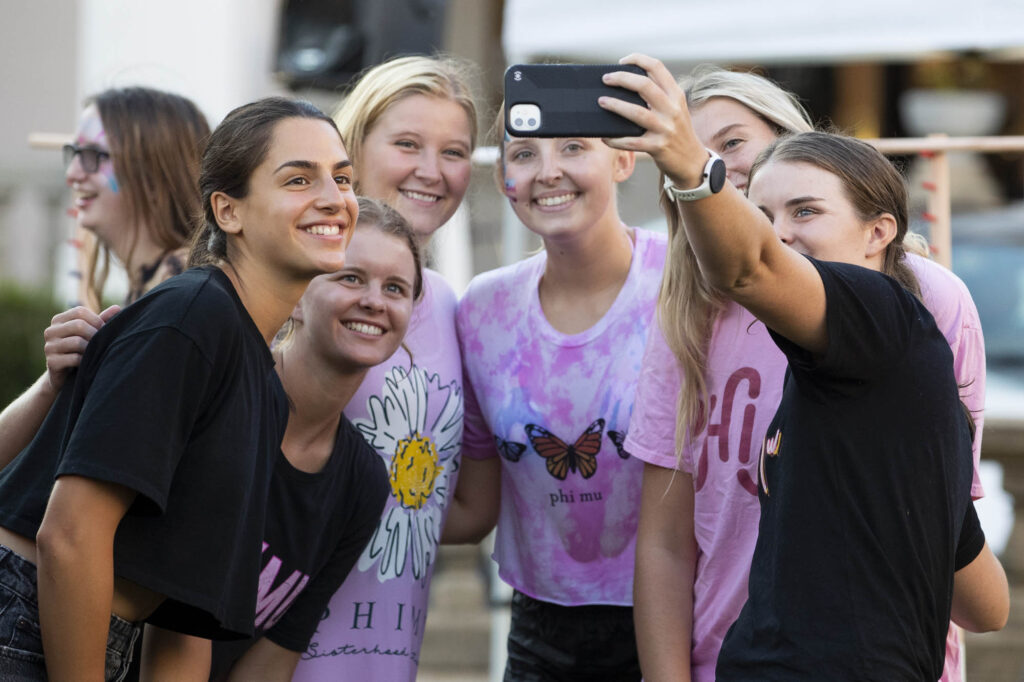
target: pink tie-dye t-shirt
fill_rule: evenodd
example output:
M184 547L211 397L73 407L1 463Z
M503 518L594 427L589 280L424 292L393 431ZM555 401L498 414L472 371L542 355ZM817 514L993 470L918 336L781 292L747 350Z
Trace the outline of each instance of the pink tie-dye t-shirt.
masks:
M438 273L424 270L424 294L416 306L404 343L413 355L400 348L387 362L370 370L344 413L387 463L391 491L378 526L348 577L332 598L307 651L303 653L293 678L297 682L322 682L338 680L385 680L396 682L415 679L424 631L430 584L443 524L455 489L460 456L464 407L461 364L454 322L456 303L454 292Z
M630 605L642 467L622 446L629 422L646 339L653 317L666 250L665 236L637 229L630 271L614 303L597 324L580 334L562 335L549 324L540 306L538 284L546 263L546 252L474 279L459 306L457 321L467 383L466 431L463 452L467 458L502 457L501 502L494 553L502 579L521 592L544 601L570 606L586 604Z
M738 304L729 304L714 325L710 349L708 376L711 411L710 425L683 447L680 466L675 459L676 400L681 385L679 368L657 325L652 330L645 353L634 413L625 447L638 459L666 468L680 468L694 478L694 524L698 553L695 573L691 670L695 682L714 681L718 653L725 635L746 600L750 563L757 537L759 506L756 494L756 460L762 440L781 398L786 359L769 337L766 327ZM976 412L977 433L974 443L975 477L971 494L977 499L984 494L976 472L980 449L985 372L983 339L975 305L963 283L950 271L927 259L909 255L909 262L921 284L923 300L953 350L955 371L965 405ZM954 627L947 638L946 666L942 681L961 680L959 638Z

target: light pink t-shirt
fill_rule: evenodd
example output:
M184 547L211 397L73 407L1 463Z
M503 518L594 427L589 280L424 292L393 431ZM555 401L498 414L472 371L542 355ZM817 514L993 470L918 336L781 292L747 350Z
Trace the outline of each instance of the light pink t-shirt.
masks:
M392 491L373 537L339 590L335 593L307 651L301 657L293 678L297 682L348 680L385 680L397 682L415 679L424 630L430 583L444 520L454 491L459 467L464 408L461 364L454 322L456 303L454 292L438 273L424 270L424 295L416 306L405 341L413 356L400 348L389 361L370 370L344 412L387 463Z
M713 681L718 653L727 630L736 619L746 598L750 563L756 541L759 518L755 464L764 433L779 404L786 365L785 357L770 339L766 327L741 306L730 304L714 325L710 349L708 376L712 412L709 426L683 447L681 469L693 477L695 492L694 528L698 550L695 578L691 669L694 681ZM965 404L973 411L978 429L974 444L975 475L971 494L977 499L984 494L977 472L980 450L985 371L984 347L977 310L964 284L950 271L927 259L909 255L909 261L920 282L925 303L951 347L958 383L970 385L960 391ZM678 468L674 455L676 403L681 384L679 367L656 324L649 337L633 415L625 447L637 458L664 468ZM947 637L946 669L942 681L951 682L962 679L959 640L955 627Z
M494 555L502 579L521 592L544 601L569 606L588 604L631 605L633 571L642 464L621 448L629 421L646 338L652 321L666 250L665 236L637 229L631 265L626 280L611 307L593 327L574 336L560 333L549 324L540 306L538 284L546 263L546 252L475 278L460 303L457 319L467 383L465 456L480 459L501 456L501 501Z

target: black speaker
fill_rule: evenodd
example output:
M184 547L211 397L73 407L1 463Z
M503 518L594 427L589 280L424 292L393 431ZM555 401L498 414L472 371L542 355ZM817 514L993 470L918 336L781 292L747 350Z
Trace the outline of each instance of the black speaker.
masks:
M286 0L282 6L276 68L280 79L292 88L317 88L334 90L346 86L362 70L393 57L412 54L430 54L441 49L448 0Z

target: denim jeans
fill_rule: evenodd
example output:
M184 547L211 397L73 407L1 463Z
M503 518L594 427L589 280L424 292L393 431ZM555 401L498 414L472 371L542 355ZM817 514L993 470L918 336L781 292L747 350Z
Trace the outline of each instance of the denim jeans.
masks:
M32 563L0 544L0 682L25 682L47 679L39 622L36 574L36 568ZM106 656L106 680L119 681L123 679L129 668L133 646L141 628L111 614Z
M508 657L503 682L639 682L641 678L631 607L605 605L563 606L538 600L515 590L512 597L511 612L512 618L508 643Z

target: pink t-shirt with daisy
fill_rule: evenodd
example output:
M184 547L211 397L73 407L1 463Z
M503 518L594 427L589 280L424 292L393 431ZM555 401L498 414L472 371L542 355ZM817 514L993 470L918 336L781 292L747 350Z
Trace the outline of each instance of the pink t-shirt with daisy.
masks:
M501 501L494 555L502 579L521 592L544 601L569 606L588 604L630 605L642 466L622 446L629 422L642 357L656 302L666 250L666 237L637 228L630 271L612 306L594 326L579 334L565 335L552 327L541 309L537 287L546 265L546 252L475 278L460 303L457 320L466 378L467 408L463 455L474 458L501 457Z
M657 324L650 334L637 393L636 405L625 446L637 459L666 468L679 468L694 477L694 526L698 551L695 575L691 669L694 681L713 681L718 653L725 635L746 600L750 563L757 536L759 509L756 493L758 452L766 430L779 404L786 365L785 358L769 337L766 326L741 307L730 303L713 326L708 372L711 418L708 427L684 445L678 466L675 457L676 400L681 386L680 369ZM919 280L924 301L953 351L955 371L964 403L974 412L978 431L974 441L975 476L971 494L977 499L984 494L977 472L980 450L985 371L983 341L977 310L965 285L950 271L927 259L909 255L907 259ZM959 640L956 630L951 628L947 641L946 666L942 681L951 682L962 679Z
M391 492L376 530L348 577L332 598L307 651L303 653L293 678L297 682L324 682L336 680L415 680L424 632L430 585L443 524L455 489L460 457L464 405L461 364L454 322L457 297L438 272L424 270L424 294L415 307L405 341L408 352L401 348L387 361L369 371L344 413L387 463Z

